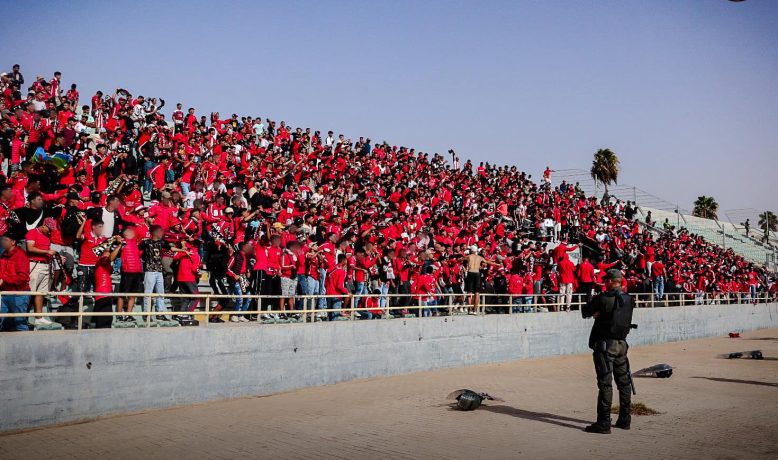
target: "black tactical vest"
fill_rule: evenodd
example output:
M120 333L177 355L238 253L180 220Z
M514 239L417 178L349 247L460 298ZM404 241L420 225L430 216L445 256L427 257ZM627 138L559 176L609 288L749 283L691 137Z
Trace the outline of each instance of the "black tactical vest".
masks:
M631 328L634 301L632 297L619 291L610 291L600 295L600 300L603 306L600 310L600 314L595 320L592 330L591 339L606 339L625 340Z

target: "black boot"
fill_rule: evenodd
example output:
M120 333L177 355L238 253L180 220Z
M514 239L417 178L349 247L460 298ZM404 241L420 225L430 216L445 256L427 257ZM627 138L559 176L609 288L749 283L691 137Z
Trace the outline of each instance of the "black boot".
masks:
M611 434L611 423L610 419L601 419L595 423L588 426L583 431L590 433L607 434Z
M619 416L614 426L617 428L625 430L630 430L631 421L631 417L628 409L625 411L621 410L621 406Z

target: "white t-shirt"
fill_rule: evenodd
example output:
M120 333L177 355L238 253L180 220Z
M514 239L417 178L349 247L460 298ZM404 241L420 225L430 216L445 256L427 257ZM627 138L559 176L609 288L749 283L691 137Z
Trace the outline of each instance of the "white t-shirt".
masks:
M102 211L102 219L104 224L102 234L101 236L106 237L112 237L115 223L114 220L114 213L110 212L103 208Z
M256 136L261 136L264 132L264 126L261 122L253 125L253 129L255 133Z

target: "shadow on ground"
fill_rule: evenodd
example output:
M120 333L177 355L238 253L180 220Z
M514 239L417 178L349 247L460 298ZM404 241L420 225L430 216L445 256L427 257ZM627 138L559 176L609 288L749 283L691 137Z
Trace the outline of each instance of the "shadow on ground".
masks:
M505 405L491 405L483 404L476 410L492 412L499 414L507 415L527 420L534 421L580 430L591 423L591 421L567 417L549 413L529 411ZM447 405L450 410L459 411L455 404ZM581 424L576 425L572 423Z
M694 376L690 378L702 379L719 382L728 383L735 383L752 385L772 387L778 387L778 383L765 382L749 380L731 379L727 378L709 377Z
M728 355L721 355L717 358L722 359L733 360L740 359L744 360L765 361L778 361L778 357L764 357L760 359L755 359L746 357L738 358L729 358Z

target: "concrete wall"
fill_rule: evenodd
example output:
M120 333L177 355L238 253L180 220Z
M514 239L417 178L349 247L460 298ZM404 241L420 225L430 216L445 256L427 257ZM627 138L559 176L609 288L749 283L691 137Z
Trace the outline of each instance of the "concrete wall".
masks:
M456 367L536 357L586 352L591 320L582 320L578 312L567 313L473 316L286 325L227 325L219 327L69 331L0 334L0 431L87 419L103 415L252 395L261 395L367 377L393 375L446 367ZM634 320L641 326L629 338L632 345L659 343L778 326L778 304L637 309Z

